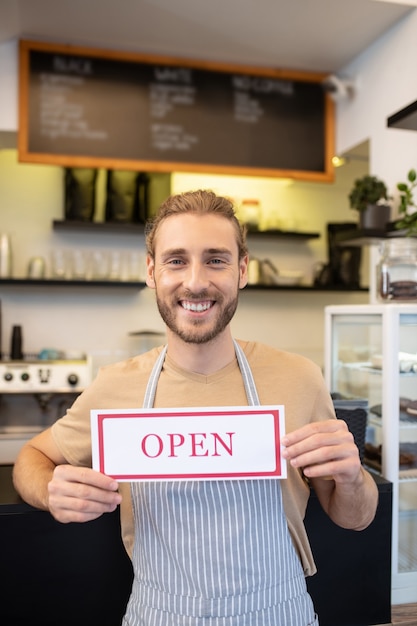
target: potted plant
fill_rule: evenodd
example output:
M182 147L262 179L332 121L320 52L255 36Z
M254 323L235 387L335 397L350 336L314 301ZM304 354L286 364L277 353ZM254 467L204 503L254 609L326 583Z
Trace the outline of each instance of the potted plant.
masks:
M400 193L399 218L395 223L395 229L405 229L405 236L417 236L417 211L410 212L410 209L417 208L413 195L414 190L417 186L417 173L415 169L410 169L407 175L407 182L401 182L397 184L397 188Z
M390 217L390 206L383 202L388 200L387 188L384 182L375 176L367 175L355 180L354 185L349 195L350 208L359 211L359 227L365 229L385 229Z

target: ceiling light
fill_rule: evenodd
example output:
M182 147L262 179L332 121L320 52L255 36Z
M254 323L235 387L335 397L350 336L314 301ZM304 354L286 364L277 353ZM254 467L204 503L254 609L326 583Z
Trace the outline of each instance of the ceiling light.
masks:
M336 155L332 157L332 163L334 167L340 167L346 164L348 161L346 157L340 157Z

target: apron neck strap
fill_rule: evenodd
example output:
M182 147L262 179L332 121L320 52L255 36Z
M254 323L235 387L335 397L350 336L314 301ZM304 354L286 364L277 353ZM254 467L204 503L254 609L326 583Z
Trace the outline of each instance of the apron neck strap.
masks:
M255 383L250 366L246 357L243 350L237 342L236 340L233 340L237 359L242 376L249 406L259 406L260 403Z
M260 405L255 383L253 377L248 361L242 349L237 342L233 339L236 356L243 380L247 398L248 405L252 406L256 406ZM143 408L153 408L158 381L166 356L168 346L166 345L161 352L156 361L152 370L147 386L144 397Z

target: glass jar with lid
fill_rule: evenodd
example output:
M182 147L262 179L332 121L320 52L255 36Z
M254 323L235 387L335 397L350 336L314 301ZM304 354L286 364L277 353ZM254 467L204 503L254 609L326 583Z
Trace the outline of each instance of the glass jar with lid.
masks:
M381 247L381 258L377 268L377 280L378 296L381 301L417 301L417 238L409 237L398 237L383 241Z
M242 222L246 225L248 231L256 231L260 230L260 224L262 215L261 212L261 205L259 199L243 199L241 203L240 218Z

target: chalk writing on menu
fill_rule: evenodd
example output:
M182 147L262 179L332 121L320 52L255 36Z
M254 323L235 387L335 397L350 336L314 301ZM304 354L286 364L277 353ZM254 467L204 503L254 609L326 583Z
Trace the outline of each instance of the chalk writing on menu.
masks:
M32 155L51 163L55 156L70 165L78 158L94 160L94 165L100 167L100 160L116 160L120 168L125 160L151 170L153 164L206 166L229 168L302 171L327 175L325 158L328 126L324 93L319 82L281 78L264 74L245 74L235 70L151 62L132 59L37 49L29 50L27 102L20 108L27 113L27 122L21 118L27 133L27 149L20 147L25 161Z
M149 84L149 110L152 121L150 126L151 134L150 140L152 148L162 152L167 150L188 151L199 141L198 135L192 132L183 126L169 121L170 114L175 112L175 109L182 108L186 109L194 106L196 98L196 89L192 82L192 72L191 68L154 67L154 81Z
M84 106L76 96L77 91L81 91L85 84L85 76L92 76L92 60L80 58L66 58L57 55L53 59L53 74L44 73L40 75L40 134L52 140L62 137L77 139L82 138L99 141L108 140L108 135L106 131L94 128L89 120L85 118Z
M288 81L259 77L252 77L244 75L233 75L231 79L234 90L234 113L236 121L244 123L252 123L256 124L265 113L259 96L262 94L279 94L283 96L294 97L294 85L292 81Z

